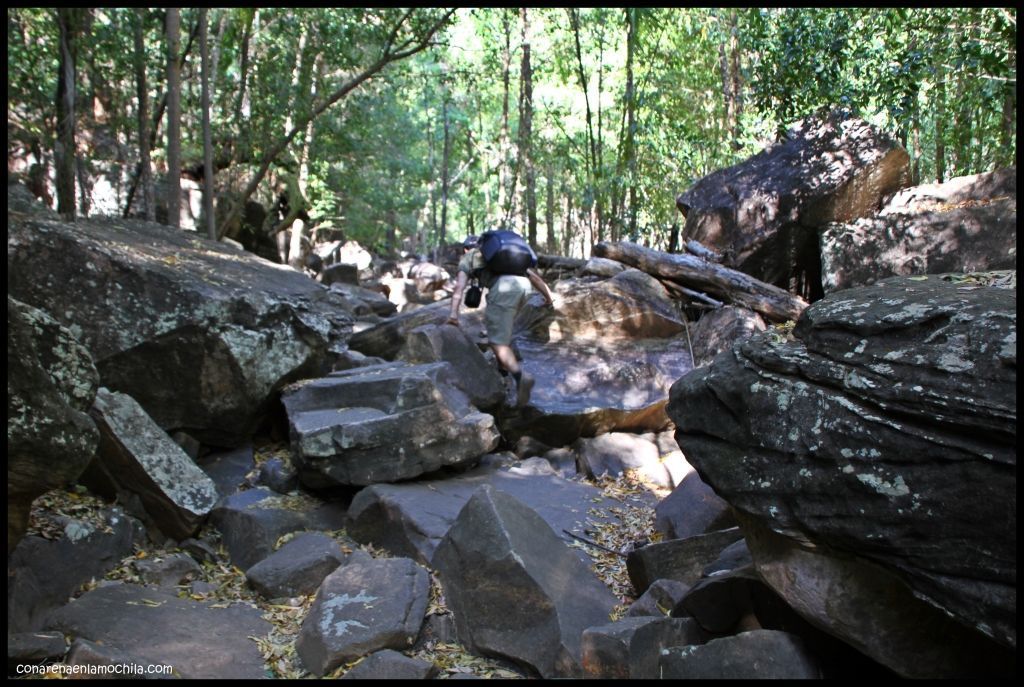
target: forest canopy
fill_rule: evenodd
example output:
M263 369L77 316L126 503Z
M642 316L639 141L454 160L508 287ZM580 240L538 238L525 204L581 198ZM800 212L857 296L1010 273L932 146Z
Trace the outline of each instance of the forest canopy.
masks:
M762 150L798 119L837 108L865 119L897 137L910 154L913 183L925 183L1016 165L1016 9L1003 8L490 8L447 10L439 8L17 8L8 8L8 178L24 181L35 194L67 216L98 214L153 216L169 168L185 179L211 180L216 233L223 234L244 212L246 199L277 209L276 222L336 230L378 250L427 249L501 223L514 227L550 253L583 256L597 240L631 239L662 247L681 222L673 200L695 180Z

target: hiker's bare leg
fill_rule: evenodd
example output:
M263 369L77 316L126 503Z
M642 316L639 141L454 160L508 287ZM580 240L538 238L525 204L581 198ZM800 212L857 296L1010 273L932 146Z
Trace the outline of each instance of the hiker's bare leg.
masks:
M491 343L491 347L500 365L510 373L514 374L520 372L521 368L511 346Z

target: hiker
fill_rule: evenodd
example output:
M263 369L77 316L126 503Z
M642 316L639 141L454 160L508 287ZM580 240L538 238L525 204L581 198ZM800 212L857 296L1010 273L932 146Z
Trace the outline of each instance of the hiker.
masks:
M536 256L522 238L510 231L486 232L482 237L470 236L463 243L464 254L458 265L457 281L447 324L459 326L458 314L469 279L478 279L488 292L485 320L489 344L502 368L512 375L517 387L517 406L527 405L535 381L532 375L523 371L511 347L513 323L517 314L525 304L534 288L542 294L548 307L554 307L553 295L541 276L532 267L536 262ZM506 247L510 244L509 253L494 254L490 262L485 260L482 241L506 241ZM527 254L530 266L526 266ZM502 260L509 255L511 260Z

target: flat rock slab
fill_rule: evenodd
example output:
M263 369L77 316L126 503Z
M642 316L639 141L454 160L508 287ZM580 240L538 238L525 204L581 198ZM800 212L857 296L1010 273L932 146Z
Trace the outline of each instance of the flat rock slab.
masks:
M292 446L303 484L315 488L343 485L364 485L410 479L446 466L470 464L482 455L494 449L500 439L493 418L470 405L468 397L456 387L456 370L447 362L417 365L397 362L346 370L290 387L281 396L288 415Z
M117 584L96 589L54 612L46 622L46 629L59 630L72 637L84 639L117 651L139 663L151 665L172 665L175 675L188 679L256 679L266 677L263 657L252 637L265 637L272 629L271 624L261 619L260 610L239 604L223 608L179 598L171 594L131 584Z
M550 343L532 336L524 336L515 341L524 370L535 376L536 382L528 406L515 412L504 412L499 419L503 434L512 442L527 434L551 446L565 446L580 437L597 435L612 431L639 432L664 430L670 423L666 411L668 392L673 382L693 368L685 337L638 339L614 342L580 341Z
M568 540L565 529L582 534L588 520L597 517L594 513L602 513L606 522L616 522L616 517L609 509L623 506L620 502L606 497L594 486L548 474L534 475L488 467L480 467L455 477L398 484L374 485L359 491L349 507L347 532L357 541L381 546L395 555L404 555L429 565L440 542L474 492L484 485L512 495L534 510L559 537ZM583 551L575 549L582 561L590 563Z

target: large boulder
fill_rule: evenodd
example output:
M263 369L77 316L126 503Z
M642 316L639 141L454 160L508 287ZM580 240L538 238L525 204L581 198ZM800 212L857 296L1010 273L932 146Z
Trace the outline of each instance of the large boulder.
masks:
M341 485L364 485L410 479L445 466L470 464L494 448L500 439L493 418L473 408L464 394L455 387L453 369L447 362L417 365L398 362L358 368L334 373L327 377L295 385L281 395L288 414L293 451L302 482L313 488Z
M331 291L290 268L275 265L237 248L169 227L133 220L81 220L72 225L11 215L8 238L8 293L46 311L74 334L91 353L104 386L133 396L164 430L182 429L206 444L232 446L251 435L272 407L273 393L289 382L329 371L334 355L351 332L351 317Z
M876 594L861 596L856 615L836 617L825 604L807 618L901 673L956 671L978 660L970 642L951 639L941 647L947 660L938 667L926 658L935 652L925 639L895 661L885 646L889 636L913 634L916 604L929 603L958 621L964 631L1008 648L1015 647L1016 523L1016 288L961 283L956 275L890 279L830 296L805 311L789 339L774 331L757 335L679 380L672 389L669 411L677 426L676 439L704 481L740 513L793 542L878 567L909 589L902 613L888 613L892 626L881 628L865 619L880 614L890 597L878 591L897 582L875 580ZM775 589L789 600L800 585L781 585ZM796 609L813 606L793 597ZM764 575L770 583L785 574Z
M1016 269L1016 168L989 173L955 178L945 183L911 187L896 194L877 216L859 219L851 223L828 225L821 237L824 289L828 292L869 284L887 276Z
M433 562L454 615L459 639L474 652L507 658L545 677L582 677L582 633L586 628L606 624L617 599L575 555L538 515L513 497L485 485L469 500L436 552Z
M8 553L12 551L26 530L31 501L48 490L73 483L92 459L99 440L99 433L88 413L99 385L99 377L88 352L67 329L46 313L8 296L8 358L7 379L8 397L7 462L8 526Z
M672 337L683 332L685 325L667 289L654 277L638 269L627 268L608 279L571 279L558 282L554 290L558 297L556 309L526 309L519 323L534 339L551 342L568 341L580 339L601 341Z
M684 234L723 255L723 264L766 282L792 290L811 301L821 296L821 271L818 244L818 229L831 222L849 222L872 214L880 208L884 197L903 187L908 177L909 154L896 142L861 119L832 114L823 118L810 118L794 125L779 142L741 163L705 176L676 200L686 219Z

